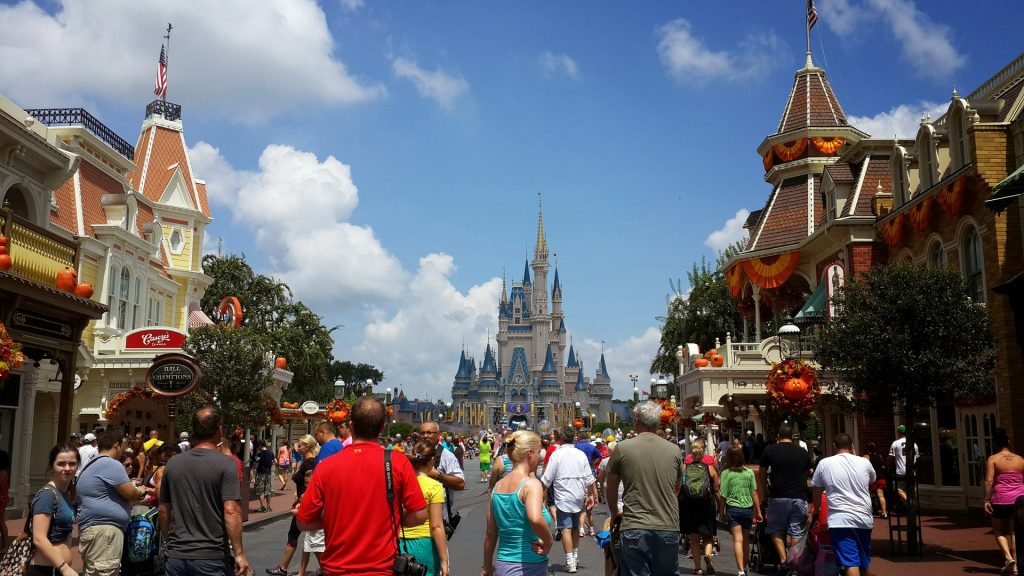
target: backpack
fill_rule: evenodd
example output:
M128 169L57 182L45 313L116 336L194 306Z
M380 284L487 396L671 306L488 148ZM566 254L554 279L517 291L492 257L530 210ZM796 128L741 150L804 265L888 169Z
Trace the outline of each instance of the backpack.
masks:
M710 471L708 465L703 462L692 462L686 466L683 475L680 493L680 497L690 500L704 500L710 498L712 491L711 487L712 481Z
M150 561L158 552L158 542L154 520L157 515L157 509L153 508L145 512L132 515L125 534L125 546L124 559L130 563L136 563Z

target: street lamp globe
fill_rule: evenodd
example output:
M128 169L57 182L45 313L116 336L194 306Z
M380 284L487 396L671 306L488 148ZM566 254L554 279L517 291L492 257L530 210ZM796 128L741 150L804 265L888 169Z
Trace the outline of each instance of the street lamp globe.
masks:
M385 391L385 403L387 404L391 404L392 398L392 389L388 386Z
M335 399L340 399L344 397L344 393L346 384L344 380L339 377L334 383Z
M793 323L793 318L786 316L784 323L779 329L777 334L780 348L780 353L785 357L791 358L795 355L799 355L800 351L800 328Z
M640 390L637 386L634 386L633 391L633 398L634 402L639 402Z

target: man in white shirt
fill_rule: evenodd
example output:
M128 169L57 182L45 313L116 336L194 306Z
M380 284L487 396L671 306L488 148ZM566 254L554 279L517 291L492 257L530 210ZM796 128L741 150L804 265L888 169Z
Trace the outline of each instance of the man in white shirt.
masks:
M561 531L563 548L566 554L566 566L569 573L577 573L580 517L584 508L591 507L597 502L596 483L587 455L582 451L574 446L576 431L570 426L560 430L559 441L560 445L552 454L545 468L541 481L553 494L556 511L556 528Z
M907 499L907 495L905 490L907 461L906 455L907 449L906 427L902 424L897 427L896 431L898 437L891 445L889 453L890 464L894 463L895 467L897 492L902 502L906 503ZM918 462L919 454L918 447L915 442L913 445L914 457L914 462Z
M845 568L845 576L866 576L871 559L871 536L873 525L872 506L869 487L877 478L869 460L854 454L851 437L845 433L839 433L834 440L835 455L821 460L815 470L812 480L814 491L811 507L815 507L820 502L822 491L826 494L828 506L828 527L834 553L839 565Z
M83 438L83 444L79 447L80 463L78 470L82 470L87 463L98 455L97 438L95 434L91 433L86 433Z

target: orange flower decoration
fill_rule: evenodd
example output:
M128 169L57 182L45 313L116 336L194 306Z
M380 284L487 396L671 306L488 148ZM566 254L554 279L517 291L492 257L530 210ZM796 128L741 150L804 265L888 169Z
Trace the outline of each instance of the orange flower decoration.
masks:
M841 137L813 137L811 140L816 149L821 153L832 154L839 150L845 142L845 139Z
M793 359L788 359L773 366L766 382L766 390L773 407L783 413L792 414L804 414L813 410L821 395L821 387L815 370L804 362L799 362ZM805 385L807 390L806 394L799 398L787 397L785 393L785 383L791 379L798 379Z
M807 138L801 138L793 141L774 145L772 149L779 158L786 162L794 160L801 156L805 152L807 145Z

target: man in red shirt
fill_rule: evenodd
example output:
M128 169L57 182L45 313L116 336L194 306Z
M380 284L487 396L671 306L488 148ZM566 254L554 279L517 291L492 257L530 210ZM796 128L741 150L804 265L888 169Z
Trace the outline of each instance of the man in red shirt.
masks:
M359 575L393 576L394 556L397 552L395 525L409 527L421 525L427 520L426 504L414 471L407 458L399 454L391 459L395 498L395 509L388 509L384 470L384 449L376 440L385 428L385 406L374 397L361 397L352 408L352 429L354 440L349 447L318 465L300 503L296 516L298 527L304 531L325 530L325 550L320 559L322 570L327 576Z

